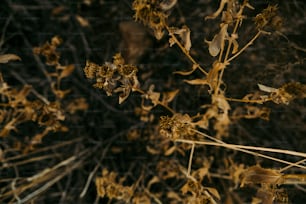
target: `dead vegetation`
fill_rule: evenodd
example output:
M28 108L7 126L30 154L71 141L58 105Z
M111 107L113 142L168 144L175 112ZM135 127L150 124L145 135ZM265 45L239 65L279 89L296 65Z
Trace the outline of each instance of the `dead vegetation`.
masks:
M306 168L305 137L305 100L306 96L305 73L305 41L291 37L305 34L305 30L296 31L296 24L305 25L301 8L304 2L282 3L222 0L217 4L213 2L139 0L111 3L104 1L77 1L72 4L66 2L54 3L46 0L30 4L18 4L7 0L3 6L8 9L2 30L0 63L1 67L0 88L1 101L0 120L0 162L0 202L7 203L133 203L253 203L299 203L305 201ZM38 41L28 38L41 35L31 23L40 23L44 32L49 31L50 35ZM26 49L21 49L9 39L21 40ZM25 16L31 19L27 25L22 22ZM50 23L58 25L59 30L49 27ZM117 19L128 18L127 22Z

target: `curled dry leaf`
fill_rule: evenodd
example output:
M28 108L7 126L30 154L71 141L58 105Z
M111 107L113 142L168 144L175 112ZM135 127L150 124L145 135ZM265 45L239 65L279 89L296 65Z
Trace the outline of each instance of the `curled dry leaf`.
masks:
M169 103L175 98L179 91L179 89L176 90L168 92L164 92L163 94L162 101L161 103L165 105L169 105L167 104Z
M10 62L8 61L13 61L17 60L20 61L21 59L20 57L14 54L2 54L4 55L0 55L0 63L4 64Z
M221 27L220 32L214 36L213 40L211 41L209 41L205 40L209 47L209 51L210 55L214 57L218 55L220 52L220 50L223 50L224 46L225 39L229 36L228 35L227 30L228 26L227 24L223 24Z
M159 92L154 92L154 90L155 86L153 85L152 84L149 88L149 89L146 96L147 99L150 99L154 106L157 106L159 104L160 94Z
M210 88L209 92L212 93L213 90L216 90L218 84L219 78L218 80L218 75L219 71L225 68L226 66L226 64L215 61L212 68L209 72L206 78L207 79L200 79L188 80L184 80L184 82L185 82L192 85L208 85Z
M233 44L232 54L234 54L238 52L239 44L237 40L238 38L238 34L231 34L231 35L230 39Z
M189 52L192 45L190 37L190 30L185 24L181 29L173 27L170 30L172 31L170 32L179 36L185 49ZM175 39L174 41L171 37L169 40L170 47L174 45L175 43Z
M147 152L151 154L152 155L156 155L160 154L160 151L151 147L147 145L146 148Z
M192 74L198 67L200 65L196 64L193 64L192 69L189 71L175 71L174 74L179 74L185 76Z
M151 179L150 180L147 185L147 189L150 189L153 184L157 183L161 182L160 181L159 177L155 176Z
M205 17L205 20L210 19L214 19L218 16L220 15L223 10L226 3L228 3L228 0L221 0L219 7L216 12L209 16Z

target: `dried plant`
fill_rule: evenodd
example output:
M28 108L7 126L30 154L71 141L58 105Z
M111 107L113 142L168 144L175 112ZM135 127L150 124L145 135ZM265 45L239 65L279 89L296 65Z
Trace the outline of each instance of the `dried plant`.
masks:
M6 31L19 15L39 21L35 13L42 8L49 11L50 21L69 31L58 29L50 40L34 48L25 35L31 25L25 24L25 30L18 28L18 35L22 36L33 59L41 72L32 74L32 70L23 70L20 74L6 67L19 65L28 59L18 52L2 50L9 54L0 54L0 64L2 68L0 75L0 203L42 203L47 202L70 203L131 203L135 204L166 203L211 203L248 203L257 204L294 203L296 194L304 195L306 180L306 154L294 146L302 141L304 114L303 101L306 97L306 88L303 68L305 48L292 41L286 32L299 27L287 24L289 16L283 17L283 7L292 3L282 3L278 5L246 0L220 0L218 5L208 1L142 0L120 3L86 0L77 1L72 5L66 1L55 3L47 0L27 9L21 10L18 2L5 1L13 12L2 29L0 40L0 50L5 44ZM76 27L78 34L71 36L71 27ZM288 125L292 132L283 131L282 125ZM280 50L269 53L277 43ZM134 21L127 21L126 11ZM112 35L119 34L121 42ZM74 56L67 56L67 50L72 52ZM99 56L102 49L106 56ZM73 57L75 64L68 64ZM301 10L292 12L293 17ZM191 8L195 10L185 15ZM108 43L100 44L100 40ZM298 65L300 70L294 70ZM300 74L295 76L291 72Z
M240 36L244 34L240 29L247 17L245 11L255 9L247 0L240 2L229 0L221 0L219 7L216 12L206 17L205 20L220 18L219 30L211 40L205 40L208 46L209 54L215 59L210 67L204 68L191 55L192 44L191 39L191 31L186 24L180 28L168 25L168 19L177 1L167 1L168 7L165 1L156 1L134 0L133 7L135 14L134 19L140 22L152 29L157 40L164 38L167 31L169 38L169 48L177 45L185 56L192 64L192 69L185 71L175 71L174 73L188 78L183 81L192 86L207 86L208 90L207 95L211 99L210 103L201 104L202 111L193 116L187 113L177 112L170 104L179 93L177 89L167 93L155 92L155 85L151 84L147 90L142 89L136 74L138 69L133 65L126 65L120 54L116 54L112 63L106 63L102 65L87 62L84 70L86 77L95 80L94 87L104 89L107 95L118 92L123 92L119 96L119 104L126 100L131 92L137 92L141 94L142 102L141 106L138 110L142 120L146 122L153 122L154 118L149 119L149 114L156 107L160 105L172 114L161 116L159 122L159 132L162 137L155 134L155 139L163 145L147 146L147 150L150 154L157 155L162 153L159 149L165 149L164 155L168 156L177 152L185 156L186 152L190 150L189 162L187 170L181 170L186 176L186 182L182 187L180 193L171 194L183 203L218 203L221 198L217 189L203 186L203 178L210 175L210 164L197 170L192 171L193 162L197 159L204 160L200 158L194 158L195 151L206 146L219 146L276 161L292 166L297 166L305 170L304 166L256 152L257 151L277 152L305 157L305 153L291 152L269 148L251 147L240 145L234 145L223 142L223 138L230 135L229 126L241 118L250 119L258 118L268 120L271 110L262 105L269 102L288 105L292 100L305 98L305 85L298 82L290 82L283 85L279 88L272 88L258 83L260 92L247 95L241 99L232 98L227 96L226 89L227 85L223 78L233 61L245 52L260 36L270 35L273 30L278 30L282 25L282 19L279 15L277 6L269 6L254 17L254 27L255 33L245 42L240 42ZM252 184L261 184L257 191L257 195L253 199L252 203L271 203L275 201L288 202L288 198L278 186L286 183L286 175L277 170L264 168L257 166L246 168L233 162L227 171L232 181L236 184L240 183L240 187ZM232 110L232 102L240 102L244 104ZM154 183L159 183L163 177L155 177ZM127 75L122 74L122 68L129 70ZM205 134L203 130L214 133L212 136ZM192 79L197 71L202 74ZM169 145L171 141L175 143L182 143L173 146ZM298 179L303 180L304 176L302 174ZM108 194L103 192L102 197ZM160 198L160 194L155 194Z

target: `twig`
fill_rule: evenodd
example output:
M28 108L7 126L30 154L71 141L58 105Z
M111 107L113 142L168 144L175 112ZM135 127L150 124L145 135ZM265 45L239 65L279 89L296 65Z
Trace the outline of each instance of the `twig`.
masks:
M169 27L166 24L165 27L167 30L169 34L172 38L182 51L193 64L196 65L199 70L206 75L208 74L194 59L184 47L179 41L176 37L171 31Z
M98 163L93 170L89 175L86 183L83 190L80 195L80 198L83 198L86 194L89 187L90 183L91 182L93 177L98 169L99 165Z
M188 168L187 173L187 177L190 177L191 168L193 155L194 153L195 143L192 143L192 146L189 159Z
M50 103L45 97L40 94L31 86L31 91L33 94L47 105L51 104ZM28 84L25 80L20 77L19 74L18 75L15 71L11 71L11 74L17 79L24 85Z
M259 30L253 38L242 48L234 55L225 62L229 63L230 62L237 57L243 52L250 46L251 46L256 39L262 34L264 34L262 33L269 34L263 31Z

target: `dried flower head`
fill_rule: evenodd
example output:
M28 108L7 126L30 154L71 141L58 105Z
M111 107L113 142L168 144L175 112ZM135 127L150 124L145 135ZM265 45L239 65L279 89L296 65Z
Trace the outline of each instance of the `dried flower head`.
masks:
M184 115L177 113L170 118L169 116L161 116L160 121L160 134L164 136L168 137L174 140L176 139L183 138L187 138L194 135L194 132L191 130L193 129L192 120L189 115L186 114Z
M107 197L111 199L115 199L123 201L127 203L129 203L130 200L133 194L133 192L132 187L126 186L124 186L116 181L117 174L114 172L109 172L108 170L104 169L102 172L102 177L97 177L95 181L96 185L97 192L100 197Z
M38 55L39 54L40 54L46 57L46 64L51 66L58 65L59 63L60 55L56 50L57 47L62 43L62 39L57 36L56 36L51 39L51 43L47 42L43 45L41 47L37 47L33 49L33 52Z
M279 15L278 17L277 11L278 9L276 5L273 6L269 5L268 7L263 10L260 14L256 15L255 19L255 23L258 29L262 29L268 26L272 27L273 29L278 30L281 28L282 24L282 19Z
M167 17L162 8L161 5L160 1L156 0L135 0L133 3L133 8L135 11L135 16L134 16L136 21L141 21L144 25L148 25L149 27L153 29L155 36L157 39L161 39L163 36L163 30L165 26L165 22Z
M113 63L107 62L103 65L99 65L92 62L87 61L84 70L84 72L87 78L96 80L93 87L101 89L105 91L107 95L111 95L114 93L120 92L119 99L119 105L129 96L130 92L139 87L139 83L136 74L138 70L136 66L128 64L127 65L119 52L113 58Z
M274 103L280 104L282 103L288 105L290 102L291 101L298 98L305 98L306 96L306 85L302 84L298 82L292 82L290 83L285 84L280 88L276 90L277 91L271 93L271 96Z

